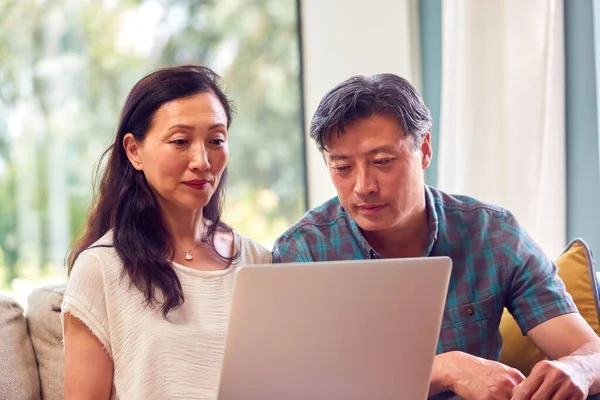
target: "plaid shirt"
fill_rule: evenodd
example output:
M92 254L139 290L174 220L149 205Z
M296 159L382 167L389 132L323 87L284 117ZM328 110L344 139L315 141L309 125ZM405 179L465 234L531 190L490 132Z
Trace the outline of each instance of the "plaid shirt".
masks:
M498 328L504 306L511 312L524 334L539 324L559 315L578 311L557 274L557 267L532 240L509 211L465 196L453 196L426 185L425 191L429 228L429 244L422 256L448 256L453 260L453 265L437 350L437 354L455 350L498 361L503 341ZM276 241L273 250L273 261L277 263L344 260L376 258L381 257L367 241L357 225L335 197L309 212ZM447 393L434 397L438 399L453 397Z

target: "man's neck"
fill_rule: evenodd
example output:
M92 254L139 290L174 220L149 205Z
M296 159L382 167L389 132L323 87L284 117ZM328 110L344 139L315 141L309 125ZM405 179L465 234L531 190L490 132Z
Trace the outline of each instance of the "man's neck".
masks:
M428 245L429 238L428 219L425 203L423 206L416 210L403 222L401 226L386 231L372 232L363 232L367 240L376 251L385 258L395 258L418 257L422 256Z

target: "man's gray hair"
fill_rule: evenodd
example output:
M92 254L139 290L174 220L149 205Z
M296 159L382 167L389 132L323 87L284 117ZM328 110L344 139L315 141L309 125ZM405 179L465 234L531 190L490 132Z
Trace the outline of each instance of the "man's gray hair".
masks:
M369 117L375 114L382 114L395 115L405 135L413 137L415 146L419 147L426 133L430 132L432 126L431 113L416 90L406 79L393 74L378 74L369 77L361 76L355 76L346 80L327 93L321 101L312 119L310 127L310 135L322 151L326 150L326 144L334 128L338 137L345 132L345 126L357 120Z

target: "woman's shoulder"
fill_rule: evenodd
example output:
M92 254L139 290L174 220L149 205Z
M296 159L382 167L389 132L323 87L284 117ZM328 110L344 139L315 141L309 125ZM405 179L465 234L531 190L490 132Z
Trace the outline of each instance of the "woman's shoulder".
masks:
M240 255L240 263L245 264L257 264L272 263L271 251L257 241L245 235L235 231L236 241L238 245L236 246Z
M80 268L84 268L88 265L93 264L95 268L99 267L103 270L109 269L110 270L112 266L121 264L121 261L114 247L112 231L109 231L86 249L81 252L74 264L73 269Z

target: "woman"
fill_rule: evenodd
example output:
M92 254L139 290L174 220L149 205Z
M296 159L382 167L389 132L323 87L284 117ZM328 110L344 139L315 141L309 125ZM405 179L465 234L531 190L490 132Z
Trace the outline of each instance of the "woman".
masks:
M227 172L228 152L227 136L232 114L231 104L220 88L220 78L209 69L198 66L181 66L156 71L139 81L130 92L123 109L115 140L107 152L110 156L101 178L98 196L88 220L86 232L69 255L69 280L62 306L65 354L65 399L103 399L113 398L136 399L162 398L177 399L216 398L229 313L234 271L237 265L270 262L270 252L250 239L238 234L220 220Z

